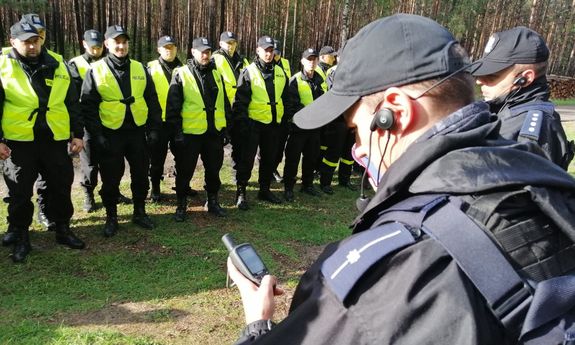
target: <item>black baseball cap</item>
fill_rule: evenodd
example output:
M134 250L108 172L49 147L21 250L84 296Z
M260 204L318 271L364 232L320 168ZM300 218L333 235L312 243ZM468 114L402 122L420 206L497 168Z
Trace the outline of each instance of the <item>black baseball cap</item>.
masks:
M308 58L312 56L317 57L318 57L318 53L315 49L311 48L308 48L302 52L302 58L308 59Z
M325 46L321 48L319 54L320 56L324 55L328 55L337 56L337 53L333 47L329 46Z
M170 44L175 45L176 45L174 38L168 35L160 37L160 38L157 43L157 47L163 47Z
M209 49L212 50L212 47L208 39L204 37L198 37L194 39L192 43L192 48L203 52L204 51Z
M113 38L113 39L118 37L119 36L124 35L129 41L129 36L127 32L123 26L119 25L113 25L108 27L105 33L105 39Z
M475 62L479 65L472 73L475 76L483 76L493 74L512 66L516 64L532 64L547 61L549 57L549 50L543 38L536 32L523 26L519 26L509 30L495 33L490 37L484 51L483 57Z
M263 36L258 39L257 46L261 48L266 49L272 47L274 47L274 43L273 39L269 36Z
M39 15L34 13L31 13L22 15L21 20L26 22L33 26L38 30L43 29L41 30L45 30L46 28L44 23L41 19Z
M103 38L100 32L92 29L90 30L85 31L84 36L84 40L90 48L91 47L97 46L101 47L103 43Z
M278 55L282 55L280 54L282 53L280 49L281 42L280 44L279 40L275 39L273 40L274 44L274 54Z
M301 110L295 115L294 120L297 126L303 129L310 129L319 127L330 122L346 111L362 97L395 86L400 86L447 76L469 66L469 59L466 52L448 30L431 19L411 14L397 14L374 21L363 28L348 41L342 51L341 60L337 70L332 88L312 103Z
M39 37L37 29L32 25L25 21L21 21L11 26L10 31L10 37L14 39L19 39L17 40L25 41L33 37Z
M220 36L220 41L226 42L226 43L230 41L237 41L237 37L236 34L230 31L224 31L226 32L222 32Z

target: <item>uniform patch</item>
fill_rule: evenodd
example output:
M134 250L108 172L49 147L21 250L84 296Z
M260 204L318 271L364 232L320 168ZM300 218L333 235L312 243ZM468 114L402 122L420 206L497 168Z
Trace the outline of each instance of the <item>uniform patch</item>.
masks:
M499 40L499 38L497 34L493 34L489 39L486 45L484 52L484 54L489 54L493 49L495 47Z
M542 127L543 120L544 114L539 110L529 110L524 120L523 125L518 136L527 138L536 141L538 141Z

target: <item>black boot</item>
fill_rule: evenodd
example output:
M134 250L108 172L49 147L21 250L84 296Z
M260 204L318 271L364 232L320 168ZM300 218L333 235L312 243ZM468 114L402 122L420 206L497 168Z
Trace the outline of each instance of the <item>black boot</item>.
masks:
M16 232L18 236L12 252L12 259L14 263L23 263L31 250L31 247L29 239L29 234L28 229L15 228L15 232Z
M134 201L134 210L132 220L133 223L145 229L154 229L155 225L146 213L145 208L145 203L142 199L138 201Z
M15 244L18 238L18 234L16 233L15 229L12 225L8 225L8 228L2 240L2 245L7 247L8 246Z
M183 222L186 220L187 216L186 211L187 213L187 196L178 196L177 201L177 206L176 211L174 216L174 220L177 222Z
M207 193L207 200L204 209L208 211L207 212L215 215L219 217L223 217L227 216L225 211L221 206L218 201L218 194L216 193Z
M81 240L70 230L69 223L57 223L55 228L56 234L56 239L57 243L65 245L72 249L85 249L85 243Z
M103 231L103 235L106 237L111 237L115 235L118 231L119 228L117 214L117 207L114 203L114 205L106 207L106 222Z
M97 210L97 208L94 196L93 190L85 189L84 190L84 198L83 209L84 211L89 213L93 212Z
M274 204L281 204L282 202L283 201L268 189L266 187L265 189L261 189L258 193L258 199L270 202Z
M236 196L236 205L240 210L244 210L244 211L249 209L249 205L247 200L246 191L246 186L242 186L238 185L237 187Z
M161 180L151 180L151 189L150 198L152 202L158 202L161 200L160 181Z

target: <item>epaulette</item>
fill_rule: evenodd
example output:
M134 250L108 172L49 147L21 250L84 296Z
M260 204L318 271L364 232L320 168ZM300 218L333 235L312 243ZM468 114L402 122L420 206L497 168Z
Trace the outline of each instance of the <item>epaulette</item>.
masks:
M523 137L534 141L538 141L542 127L543 122L544 118L542 111L538 110L529 110L525 118L521 129L519 133L519 137Z

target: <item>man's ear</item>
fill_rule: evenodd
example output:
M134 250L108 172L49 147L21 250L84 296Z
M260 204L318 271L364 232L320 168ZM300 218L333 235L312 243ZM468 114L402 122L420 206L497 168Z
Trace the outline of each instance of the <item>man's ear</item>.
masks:
M525 87L531 84L536 78L536 74L534 70L535 69L530 68L525 70L520 75L526 79L526 83L522 86Z
M410 127L414 120L414 109L410 98L400 89L396 87L391 87L384 92L384 100L382 106L391 109L394 114L394 126L390 131L392 134L401 135L404 131Z
M15 39L11 38L10 39L10 45L13 47L15 47Z
M107 49L109 49L108 42L107 38L105 41L104 39L104 44Z

